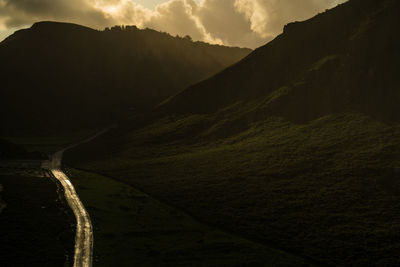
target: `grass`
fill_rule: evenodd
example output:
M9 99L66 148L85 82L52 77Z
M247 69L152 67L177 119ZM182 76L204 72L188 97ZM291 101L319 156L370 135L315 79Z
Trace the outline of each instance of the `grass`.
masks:
M72 266L73 251L74 245L74 217L67 207L67 205L60 200L56 184L47 177L34 177L37 172L28 173L7 171L1 170L0 177L0 183L4 189L0 192L1 200L7 205L0 214L0 236L1 266Z
M334 55L330 55L325 57L321 59L312 66L309 71L317 71L321 69L325 64L340 57L340 56L336 54Z
M269 248L200 223L181 211L166 205L137 190L130 186L101 175L76 169L68 168L66 171L74 184L82 201L90 213L94 229L94 253L96 266L252 266L272 266L307 265L305 261L277 250Z
M113 134L66 154L67 160L74 166L102 173L138 187L164 201L180 208L201 220L259 240L265 244L273 245L314 259L324 264L337 265L397 265L400 261L397 252L400 246L397 240L400 230L399 204L400 188L398 169L400 165L400 125L382 122L359 113L345 112L328 116L303 124L295 124L277 117L273 117L253 123L243 131L221 137L212 131L220 131L219 127L205 127L194 133L184 135L186 126L213 119L195 117L189 118L179 127L179 120L164 120L117 138ZM181 138L175 138L180 130Z

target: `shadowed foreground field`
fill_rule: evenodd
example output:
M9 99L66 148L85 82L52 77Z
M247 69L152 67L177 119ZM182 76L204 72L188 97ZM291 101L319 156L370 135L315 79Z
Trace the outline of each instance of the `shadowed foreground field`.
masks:
M194 129L208 121L206 116L196 116L160 121L141 129L125 134L114 132L102 137L90 144L84 145L66 154L66 159L74 166L102 173L131 184L168 203L178 207L204 221L259 240L312 258L320 262L333 265L397 265L400 261L398 256L400 227L399 198L400 186L398 169L400 165L400 128L398 124L386 123L359 113L347 112L328 116L303 124L295 124L281 118L272 117L265 121L253 124L247 130L220 138L230 121L226 121L193 133Z
M49 177L33 177L28 174L8 172L8 173L0 172L0 182L3 186L3 191L0 193L2 201L7 205L0 214L0 266L72 266L73 258L74 238L75 234L74 229L74 218L65 204L59 198L57 186Z
M90 214L94 228L94 261L96 266L236 266L285 266L289 265L308 266L305 261L290 255L221 231L198 222L191 217L176 209L166 205L127 185L106 177L92 173L68 168L66 172L73 182L80 197Z

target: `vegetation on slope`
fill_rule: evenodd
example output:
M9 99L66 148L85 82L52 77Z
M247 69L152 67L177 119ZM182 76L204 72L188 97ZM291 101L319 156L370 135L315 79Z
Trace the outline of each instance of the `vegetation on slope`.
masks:
M400 263L398 256L400 218L398 213L400 192L399 173L400 164L399 83L397 73L400 65L398 33L400 2L391 0L353 0L308 21L287 25L283 34L265 46L258 49L237 64L209 79L194 85L160 105L153 114L136 121L131 121L93 143L67 153L67 159L71 165L102 173L133 185L196 216L200 219L279 247L311 258L325 265L345 266L364 265L394 266Z
M266 97L282 87L292 88L263 114L264 118L269 115L278 115L297 122L309 121L331 113L352 109L385 120L400 121L400 93L398 89L400 85L397 73L400 66L400 57L398 50L400 39L396 33L400 30L400 20L398 14L400 9L398 1L388 0L383 1L371 0L353 0L304 22L291 23L285 27L284 33L268 44L257 49L243 60L211 78L190 87L176 96L163 103L159 109L159 117L166 113L188 114L211 113L240 101L248 101Z
M75 166L106 174L131 184L183 209L201 219L263 241L313 258L321 262L334 265L360 265L372 263L379 265L390 265L398 263L397 252L400 244L395 241L400 229L398 209L400 186L398 178L400 162L400 125L388 125L358 113L344 113L324 117L306 124L294 124L280 118L272 117L228 138L220 139L207 138L201 135L181 141L174 139L153 146L159 139L175 133L179 125L176 120L151 126L126 136L116 143L112 137L67 155L68 161Z

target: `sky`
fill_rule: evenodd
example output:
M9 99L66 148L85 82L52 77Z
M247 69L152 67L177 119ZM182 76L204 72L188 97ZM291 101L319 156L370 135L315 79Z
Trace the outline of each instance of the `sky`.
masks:
M0 0L0 41L16 30L29 27L35 22L46 20L69 22L75 23L99 29L115 25L135 25L141 28L150 28L181 36L190 35L193 39L218 44L233 46L256 48L268 42L281 33L285 24L294 21L302 21L346 1L347 0Z

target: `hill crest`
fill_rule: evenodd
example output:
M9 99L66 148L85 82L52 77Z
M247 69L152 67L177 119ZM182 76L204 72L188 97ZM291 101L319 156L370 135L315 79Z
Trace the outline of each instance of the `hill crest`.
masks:
M352 0L305 21L292 23L286 25L283 33L267 44L255 50L241 61L212 77L192 86L164 103L160 108L160 114L167 113L185 114L212 113L239 102L258 102L262 99L270 104L263 106L263 117L270 115L282 115L294 121L308 121L330 113L351 109L366 113L372 116L397 121L400 113L394 99L400 100L399 94L395 89L398 82L393 72L400 63L396 47L400 44L399 39L392 34L400 29L398 15L400 3L390 0L381 1L373 0L362 1ZM390 88L381 88L381 84L391 84ZM279 96L270 102L272 95Z
M52 124L56 121L64 121L73 124L85 125L89 122L104 123L119 118L124 114L150 108L171 95L218 72L246 56L252 50L241 48L234 48L200 42L194 42L188 37L178 37L148 29L141 30L134 26L117 26L100 31L75 24L58 22L38 22L28 29L18 31L0 43L0 61L8 63L0 65L0 79L2 84L0 92L1 120L5 129L25 127L32 128L39 128L46 124ZM76 109L71 117L70 107ZM48 109L53 110L54 114L49 114Z

